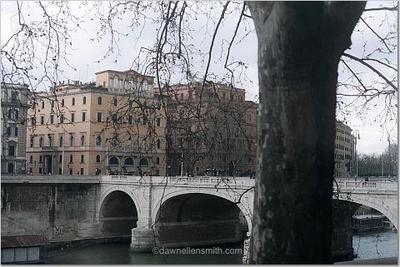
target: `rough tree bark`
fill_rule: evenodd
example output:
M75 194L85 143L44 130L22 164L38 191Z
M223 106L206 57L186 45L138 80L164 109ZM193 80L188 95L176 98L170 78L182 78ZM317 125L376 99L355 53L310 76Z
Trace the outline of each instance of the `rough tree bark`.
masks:
M250 263L331 263L332 201L332 181L334 165L335 113L336 97L337 71L340 56L351 43L351 34L365 6L365 2L248 2L258 37L258 62L260 97L258 121L258 161L254 208L253 227Z

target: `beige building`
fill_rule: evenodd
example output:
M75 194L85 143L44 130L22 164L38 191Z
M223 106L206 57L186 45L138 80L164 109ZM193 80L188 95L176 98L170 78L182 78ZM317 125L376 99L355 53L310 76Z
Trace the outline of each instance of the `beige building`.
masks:
M2 111L1 126L2 132L1 136L2 144L1 167L1 174L21 174L26 172L26 130L27 132L26 116L29 103L30 92L27 85L1 83L1 103Z
M169 175L187 174L192 175L254 175L256 166L256 122L257 104L250 101L245 101L245 89L233 88L226 85L212 83L203 87L201 83L192 83L163 88L163 98L168 107L167 126L167 155L168 160L167 165ZM159 89L154 93L160 97Z
M352 129L347 125L340 121L336 121L336 126L335 152L334 159L335 157L335 177L350 177L354 173L355 167L354 161L355 157L354 158L355 152L355 137L352 133Z
M96 74L96 84L82 84L78 82L57 85L51 93L43 93L39 94L28 114L29 121L28 126L27 149L28 171L33 174L52 174L89 175L102 174L165 175L166 165L165 117L158 101L151 97L149 93L154 78L147 76L143 76L133 71L120 72L107 70Z

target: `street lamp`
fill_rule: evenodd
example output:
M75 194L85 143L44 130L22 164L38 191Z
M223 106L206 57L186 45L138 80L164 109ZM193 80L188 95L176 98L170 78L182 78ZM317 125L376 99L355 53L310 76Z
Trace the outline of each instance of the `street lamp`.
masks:
M357 179L359 171L358 168L358 160L357 145L357 139L361 139L360 138L359 130L355 129L357 130L354 130L356 134L356 136L354 136L355 146L355 151L356 167L356 173L355 175L356 179Z

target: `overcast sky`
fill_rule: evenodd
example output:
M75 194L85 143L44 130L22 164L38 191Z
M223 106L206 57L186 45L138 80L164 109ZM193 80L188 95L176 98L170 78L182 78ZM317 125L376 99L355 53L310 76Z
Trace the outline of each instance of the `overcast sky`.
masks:
M59 80L65 80L69 79L87 81L95 81L95 72L106 69L125 70L132 68L137 69L135 62L141 47L152 47L156 39L156 25L148 22L142 30L138 26L133 30L127 26L131 23L128 15L115 22L115 26L122 32L129 34L119 40L119 55L115 53L103 59L108 43L109 34L99 41L90 39L96 38L96 32L99 28L99 22L91 9L86 6L81 7L80 2L75 2L70 6L73 13L80 16L84 15L84 20L80 24L80 29L72 33L72 49L68 50L68 58L70 63L76 70L63 65L63 76ZM352 110L348 110L348 115L338 111L337 118L346 121L348 125L359 132L358 149L359 153L382 153L387 146L388 133L394 143L397 139L397 127L396 120L388 121L383 126L381 121L374 121L383 109L385 99L382 98L369 103L369 110L359 114ZM236 85L247 90L246 100L257 100L258 89L257 70L257 53L256 36L251 22L248 18L240 27L231 52L230 62L241 61L246 65L235 65ZM202 12L196 18L192 17L188 22L191 30L190 41L196 50L207 51L210 44L212 30L223 3L208 3ZM238 16L238 12L231 9L227 14L216 39L210 70L214 74L220 79L227 77L227 71L223 69L228 42L232 36ZM378 47L384 47L376 35L363 24L359 23L352 37L352 46L349 53L359 56L364 56ZM1 1L1 41L2 45L18 28L18 21L16 5L12 0L7 2ZM380 36L385 36L392 30L397 20L394 12L381 11L364 14L364 18ZM23 12L29 12L29 18L34 21L42 19L42 12L36 2L23 2ZM370 71L355 63L348 63L355 69L366 84L373 84L377 77ZM192 60L196 74L201 77L204 72L205 58L197 55ZM348 70L341 64L339 70L339 81L358 83L351 76ZM395 64L397 57L397 48L391 53L386 53L385 57ZM396 73L387 69L381 69L388 77L394 77ZM368 2L367 6L378 6L383 4L376 2ZM348 103L353 100L352 99L338 99ZM391 6L393 2L385 2L384 5Z

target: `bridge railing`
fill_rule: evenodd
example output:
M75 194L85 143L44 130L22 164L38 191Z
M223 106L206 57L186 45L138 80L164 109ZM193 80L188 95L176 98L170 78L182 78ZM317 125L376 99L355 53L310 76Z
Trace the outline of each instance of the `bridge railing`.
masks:
M101 177L101 182L108 182L115 183L113 182L128 183L140 184L149 183L158 184L181 185L195 185L199 186L203 185L234 186L244 186L249 187L254 186L254 179L250 179L250 177L231 177L199 176L195 177L183 176L173 176L169 177L155 176L150 177L148 176L135 176L113 175L106 175Z
M224 186L222 185L233 186L254 186L254 179L250 179L250 177L225 177L205 176L201 176L197 177L168 177L168 183L173 184L194 184L203 185L201 184L208 185L217 185Z
M397 191L398 187L397 186L397 181L388 181L390 180L382 181L363 181L352 179L336 179L337 183L333 184L335 191L339 186L339 190L346 191L363 191L367 190L372 191L370 190L377 191Z

